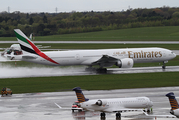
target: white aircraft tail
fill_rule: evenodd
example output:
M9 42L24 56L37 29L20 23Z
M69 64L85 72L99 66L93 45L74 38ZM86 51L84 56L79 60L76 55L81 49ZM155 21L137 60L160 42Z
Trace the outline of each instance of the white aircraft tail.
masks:
M22 50L24 51L22 52L29 53L30 53L38 55L40 52L41 54L41 52L29 38L19 29L14 29L17 39L20 45Z
M35 46L35 45L23 32L19 29L14 29L14 31L16 35L18 41L20 45L23 52L23 55L28 53L29 54L34 54L39 56L47 60L48 61L53 62L51 63L60 64L58 63L57 62L53 60L45 54L44 53L40 51L41 50L37 48L39 47Z
M82 91L80 87L77 87L73 88L73 90L74 92L75 90L77 98L79 102L80 103L90 100L86 98L85 99L84 93L83 95Z

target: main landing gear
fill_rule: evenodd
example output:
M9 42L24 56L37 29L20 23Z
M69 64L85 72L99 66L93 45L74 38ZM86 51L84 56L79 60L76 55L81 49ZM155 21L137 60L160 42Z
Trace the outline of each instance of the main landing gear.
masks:
M105 68L99 68L95 70L97 71L95 72L100 73L107 73L107 69Z
M116 120L121 120L121 113L119 112L117 113L116 114Z
M107 73L107 69L105 68L94 68L91 66L90 66L84 70L87 71L92 72L103 73Z
M101 120L105 120L106 116L105 118L106 114L104 112L100 114L101 118Z
M144 108L143 112L152 113L153 112L153 108L149 108L148 107L147 112Z
M116 114L116 120L121 120L121 114L122 113L118 112ZM105 120L106 118L106 114L104 112L100 114L101 118L101 120Z

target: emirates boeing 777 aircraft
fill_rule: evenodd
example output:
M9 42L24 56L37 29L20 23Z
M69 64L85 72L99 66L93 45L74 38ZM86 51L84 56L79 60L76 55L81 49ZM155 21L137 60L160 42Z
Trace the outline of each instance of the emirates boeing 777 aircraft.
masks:
M106 49L86 50L81 50L61 51L52 51L42 52L20 29L16 29L14 30L21 48L22 52L14 51L10 53L5 53L8 58L12 60L19 60L37 63L47 65L65 66L80 65L85 65L90 67L87 69L92 69L92 66L97 65L100 67L96 71L102 72L106 72L106 67L110 67L114 65L118 66L120 68L132 68L134 64L134 63L138 63L159 62L163 62L163 64L162 68L165 69L165 63L167 63L169 59L170 60L176 57L176 54L172 52L173 51L167 49L154 47L152 48L136 48L116 49Z

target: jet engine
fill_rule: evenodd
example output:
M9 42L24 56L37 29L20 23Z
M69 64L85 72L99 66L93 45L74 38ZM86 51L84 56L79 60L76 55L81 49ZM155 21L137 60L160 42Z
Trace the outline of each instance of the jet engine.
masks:
M121 59L116 63L116 67L117 66L120 68L132 68L134 63L133 59L129 58L123 58L125 59Z
M104 100L102 101L103 100L98 100L96 103L96 105L100 106L108 104L106 103L108 102Z
M177 116L175 117L179 118L179 109L175 109L177 110L171 110L170 112L171 114Z

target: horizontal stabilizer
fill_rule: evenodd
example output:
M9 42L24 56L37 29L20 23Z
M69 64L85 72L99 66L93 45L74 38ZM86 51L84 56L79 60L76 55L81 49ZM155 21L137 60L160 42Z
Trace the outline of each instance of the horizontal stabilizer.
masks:
M36 59L38 57L30 56L25 56L27 55L23 56L22 55L22 59Z
M59 105L56 103L54 103L58 108L63 109L69 110L73 109L74 111L74 108L63 108ZM84 110L81 108L75 108L75 110Z

